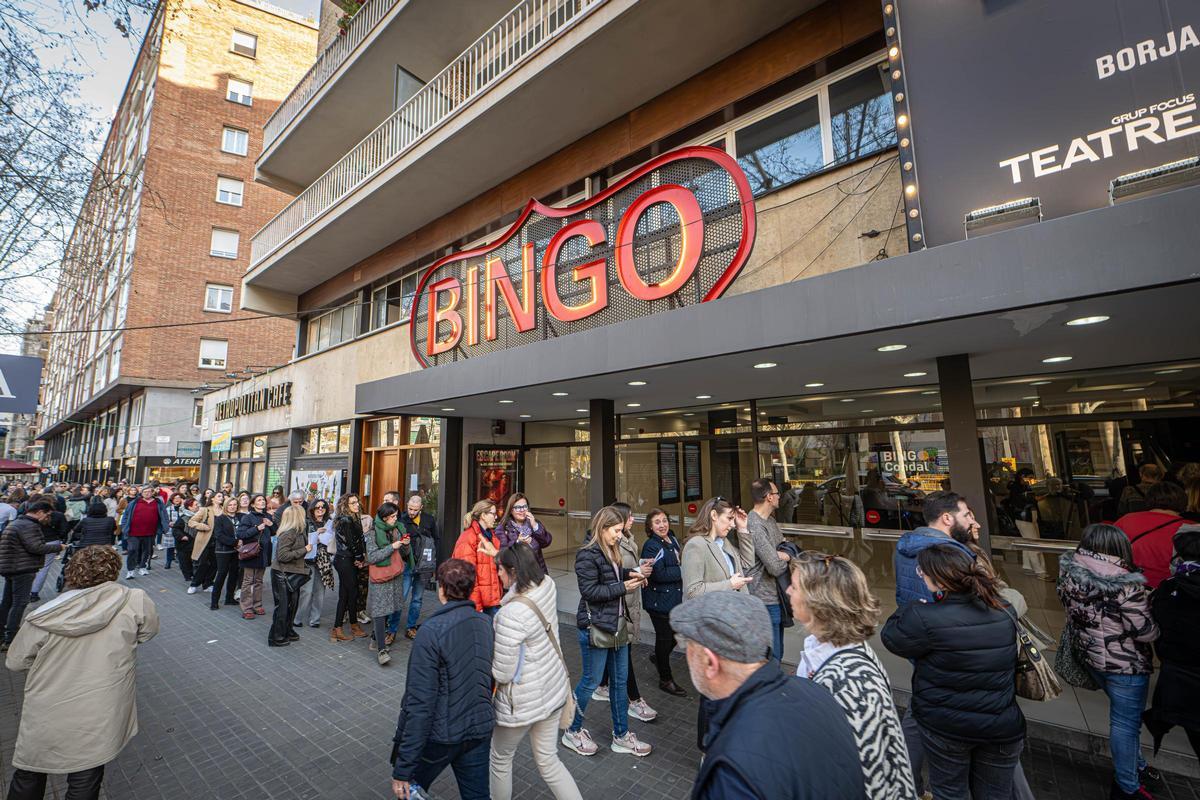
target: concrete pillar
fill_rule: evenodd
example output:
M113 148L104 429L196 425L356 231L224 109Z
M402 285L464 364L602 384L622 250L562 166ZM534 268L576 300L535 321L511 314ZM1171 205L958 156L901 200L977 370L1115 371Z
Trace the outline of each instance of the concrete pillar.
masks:
M589 401L591 479L589 484L588 497L589 510L593 514L616 499L615 415L613 400L593 399Z
M981 548L990 552L990 534L991 528L986 477L983 464L973 396L969 356L965 354L938 357L937 366L945 435L953 491L964 497L974 511L981 526Z
M463 493L463 419L459 417L449 417L442 420L441 442L439 452L439 478L440 482L436 512L441 531L441 540L438 544L438 561L448 558L461 531L460 524L464 511L462 507Z
M350 450L348 460L348 470L347 477L348 491L358 493L361 489L361 478L362 474L361 461L364 432L364 421L361 417L351 420ZM295 453L299 454L299 442L297 436ZM293 453L290 449L289 459L293 458Z

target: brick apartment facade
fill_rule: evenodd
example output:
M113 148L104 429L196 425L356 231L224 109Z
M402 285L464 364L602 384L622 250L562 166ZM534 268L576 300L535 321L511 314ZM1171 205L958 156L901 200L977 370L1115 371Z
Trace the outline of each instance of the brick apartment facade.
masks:
M250 236L288 202L288 196L253 180L263 123L312 63L317 37L315 22L255 0L171 0L159 5L121 100L63 266L63 276L52 303L57 331L87 331L54 335L46 369L41 431L46 443L46 463L66 478L177 478L193 473L193 443L200 439L195 388L250 368L263 369L287 362L294 349L295 323L240 311L240 280L248 264ZM188 326L154 329L146 326L181 323Z

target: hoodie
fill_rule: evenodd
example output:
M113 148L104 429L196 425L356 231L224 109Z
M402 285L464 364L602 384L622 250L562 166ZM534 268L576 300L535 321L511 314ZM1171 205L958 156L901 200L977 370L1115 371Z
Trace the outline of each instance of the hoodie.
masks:
M896 579L896 598L897 606L901 607L914 600L932 603L933 597L922 579L916 574L917 556L921 551L935 544L948 544L958 547L974 559L975 555L971 550L942 531L926 526L922 526L912 531L904 533L897 542L894 558L894 571Z
M144 591L108 582L87 589L67 591L29 614L7 652L6 665L12 671L27 671L23 708L12 763L14 767L42 773L61 774L87 770L113 761L137 731L135 672L135 647L156 635L159 624L155 606Z

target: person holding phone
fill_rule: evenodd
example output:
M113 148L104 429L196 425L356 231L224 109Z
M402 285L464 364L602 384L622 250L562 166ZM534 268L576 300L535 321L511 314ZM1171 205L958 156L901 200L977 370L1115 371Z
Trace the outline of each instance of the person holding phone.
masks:
M262 598L265 570L269 562L270 544L275 525L272 513L268 510L266 497L262 494L256 494L251 499L249 510L242 515L236 527L237 549L237 558L242 570L243 578L241 586L240 605L244 619L253 619L257 616L265 615ZM243 545L258 544L257 551L247 557Z
M641 549L642 563L650 562L653 566L647 585L642 591L643 605L655 629L655 648L653 660L659 675L659 686L662 691L678 697L686 697L686 692L674 682L670 664L670 656L675 646L675 635L669 623L670 610L682 602L682 574L680 564L681 546L670 528L670 521L665 511L656 507L647 514L645 522L647 539Z
M452 558L464 560L473 565L476 571L476 580L471 596L477 610L494 618L499 608L502 592L495 562L495 557L499 550L495 533L497 518L497 507L493 501L485 499L476 502L469 513L463 518L463 529L452 552Z
M338 500L333 524L336 550L333 559L333 566L337 576L338 598L334 627L331 633L331 642L349 641L353 638L366 638L368 634L358 621L359 606L358 601L358 572L366 569L360 498L355 494L344 494ZM349 621L350 635L343 632L343 624Z
M498 546L502 549L521 541L531 548L540 567L544 574L548 574L542 550L551 544L552 536L545 526L536 520L530 507L530 503L526 495L516 492L509 497L505 510L497 525Z
M740 556L728 543L728 535L736 527L740 536L748 541L747 514L721 497L714 497L703 505L689 531L689 537L683 548L681 564L685 598L689 599L708 592L728 590L744 592L751 579L745 576Z
M386 666L391 660L389 648L395 637L399 623L404 599L402 573L398 573L387 581L372 580L369 584L366 612L373 622L374 636L371 649L377 650L377 660L380 666ZM400 521L400 509L389 501L380 505L374 518L372 530L364 535L364 545L367 563L386 568L390 565L393 553L397 552L405 562L409 558L411 538Z

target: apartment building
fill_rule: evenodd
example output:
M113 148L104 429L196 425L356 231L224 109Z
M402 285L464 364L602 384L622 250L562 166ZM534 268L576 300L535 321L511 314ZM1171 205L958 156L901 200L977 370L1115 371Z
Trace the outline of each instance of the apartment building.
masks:
M155 11L113 121L62 266L62 277L51 304L54 326L44 378L45 395L40 434L46 445L46 459L62 477L72 479L195 477L198 473L201 409L196 389L285 362L293 354L294 324L240 310L240 280L248 264L250 236L291 199L283 193L253 181L254 160L261 149L262 125L313 62L317 23L258 0L164 0Z

